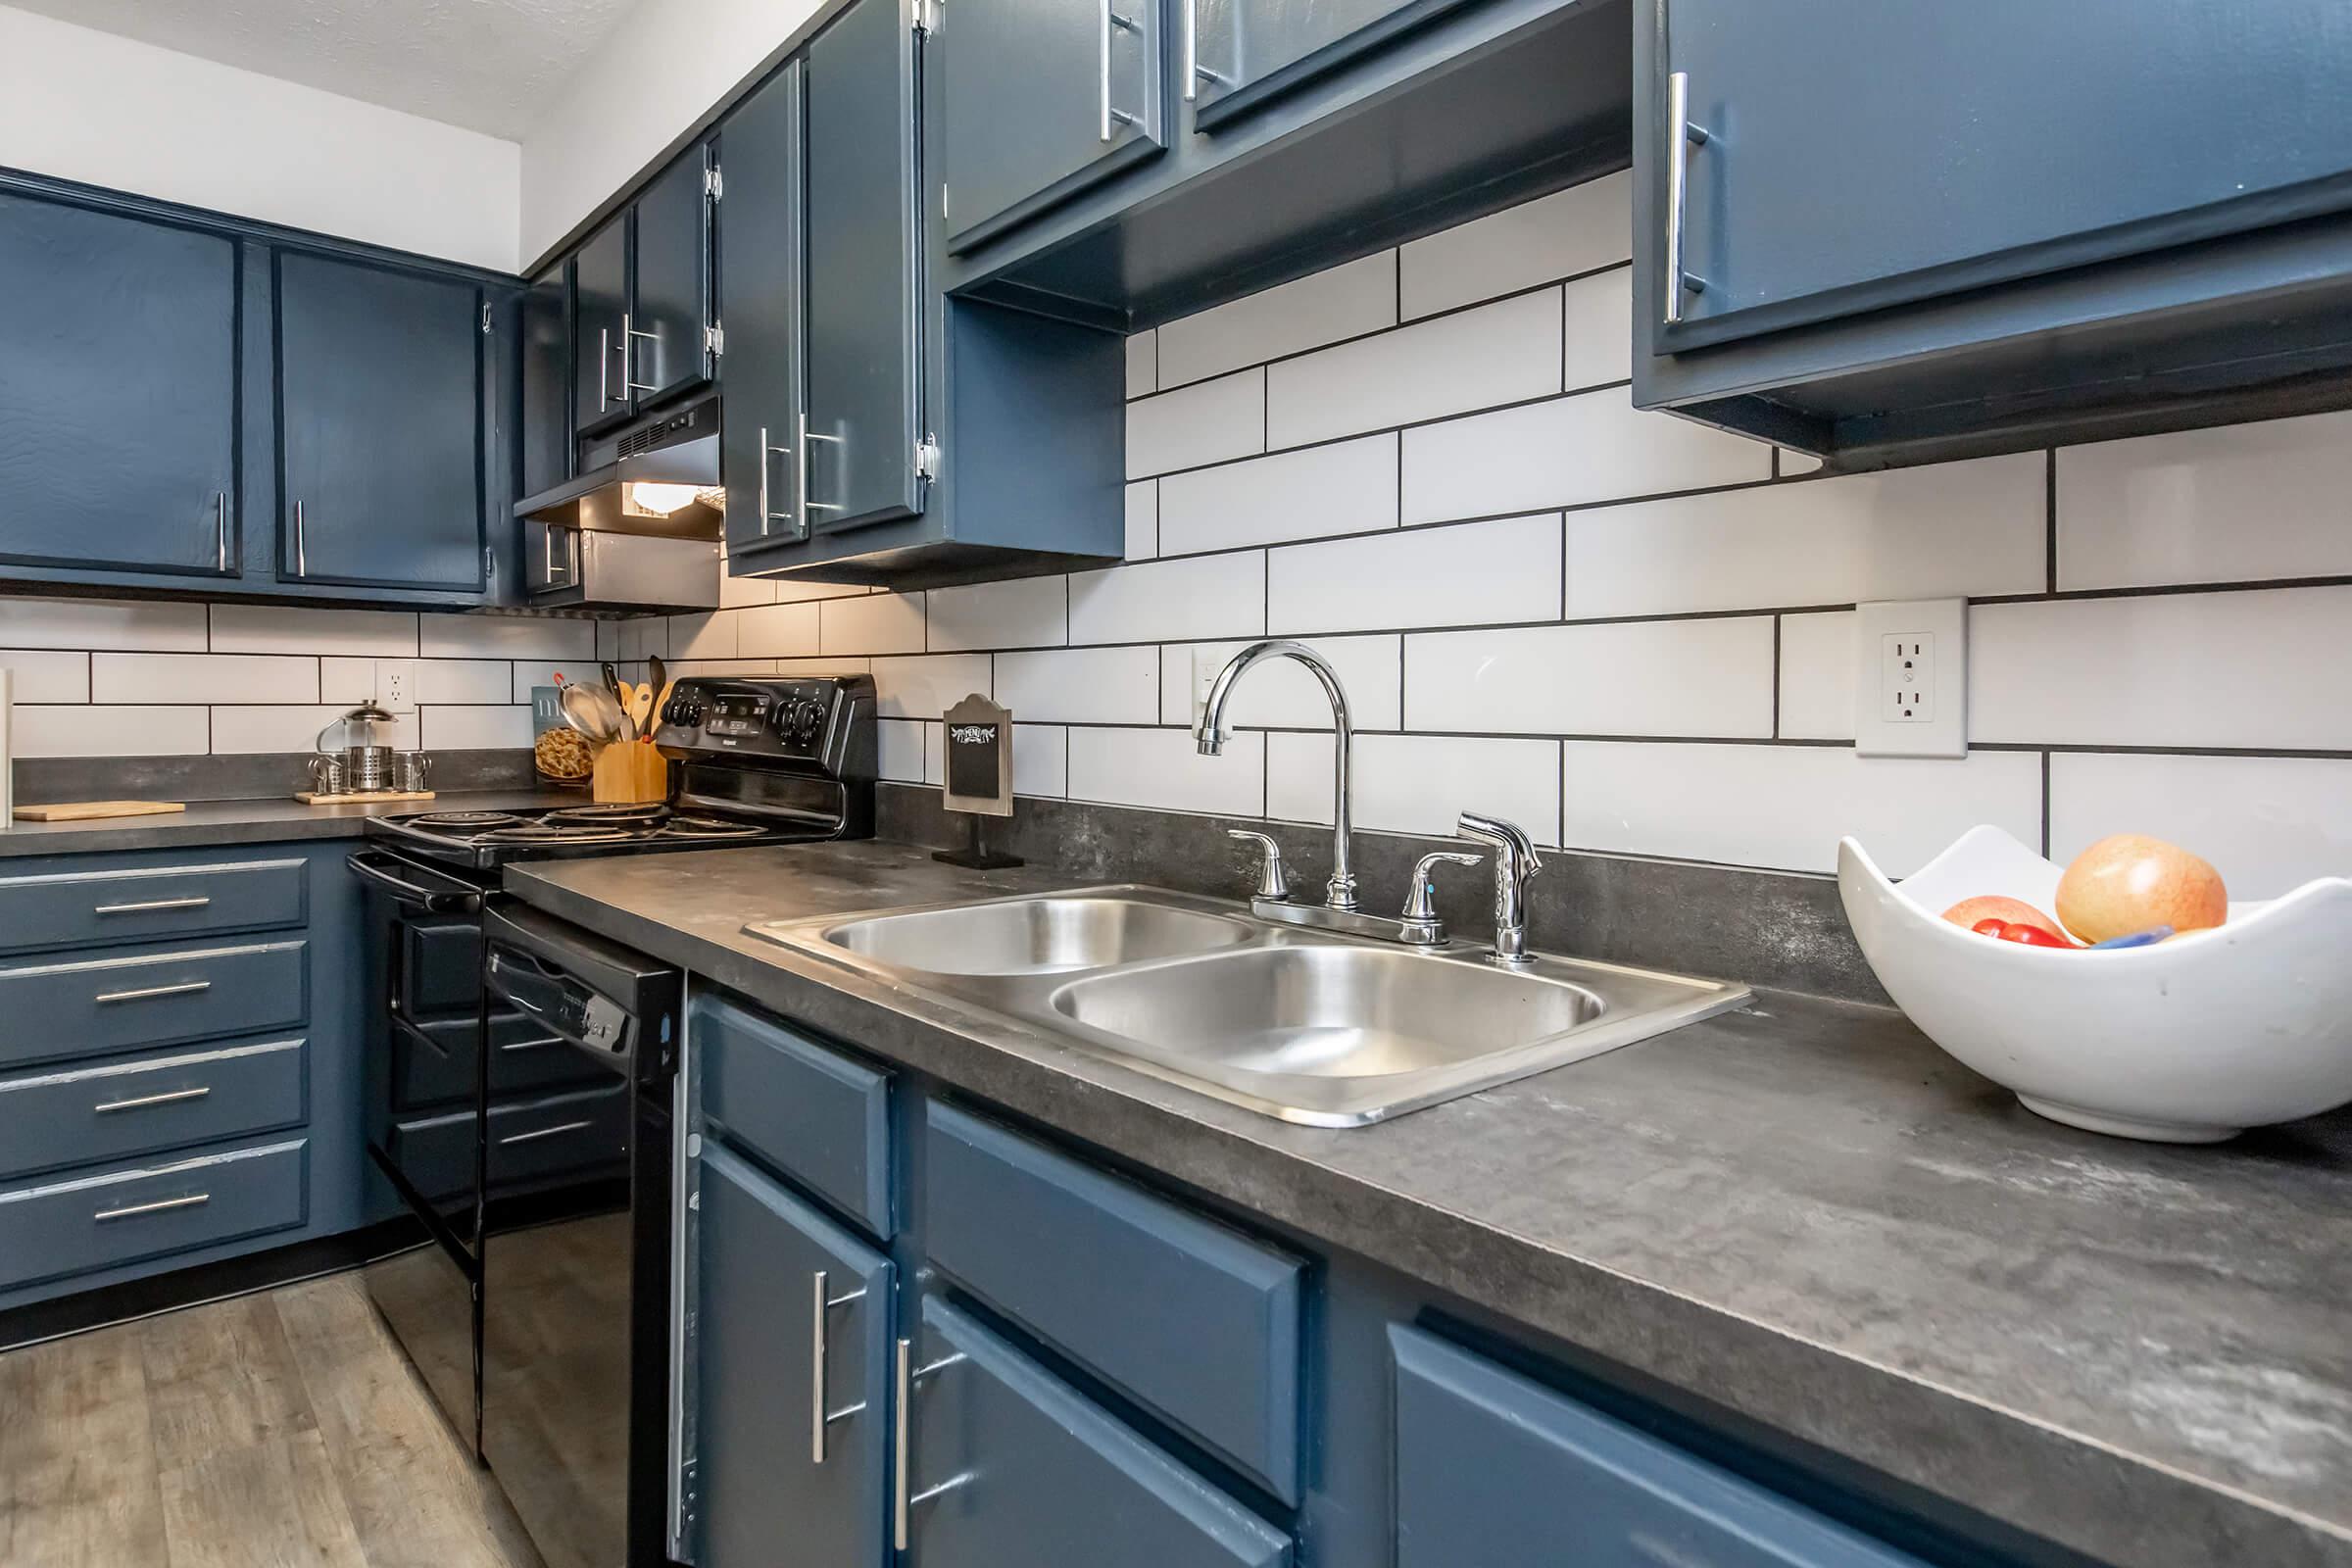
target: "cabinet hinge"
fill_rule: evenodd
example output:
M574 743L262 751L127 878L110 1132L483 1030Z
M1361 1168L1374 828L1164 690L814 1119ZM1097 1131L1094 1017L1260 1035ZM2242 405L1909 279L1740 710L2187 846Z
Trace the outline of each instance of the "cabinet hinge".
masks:
M723 325L713 322L705 328L705 346L708 353L714 356L723 355L724 351Z
M914 445L914 467L917 477L927 482L937 480L942 459L942 450L934 435L927 434Z
M914 0L913 28L917 34L935 34L939 32L944 19L944 0Z
M492 330L492 310L490 305L486 302L481 305L480 321L480 329L483 335L489 335Z
M721 170L718 166L713 166L706 170L705 178L706 195L714 202L723 197L723 179Z

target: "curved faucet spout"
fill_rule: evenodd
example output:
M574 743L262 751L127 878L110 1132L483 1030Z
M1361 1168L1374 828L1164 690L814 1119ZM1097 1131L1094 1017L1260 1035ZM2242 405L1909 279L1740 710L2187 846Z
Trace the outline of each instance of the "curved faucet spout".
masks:
M1312 673L1332 706L1334 718L1335 834L1333 868L1326 901L1331 908L1352 910L1358 906L1351 858L1351 719L1344 687L1335 668L1311 648L1289 640L1264 640L1247 646L1224 666L1212 684L1195 733L1199 754L1218 757L1232 734L1225 721L1225 711L1235 686L1250 669L1270 658L1288 658L1300 663Z

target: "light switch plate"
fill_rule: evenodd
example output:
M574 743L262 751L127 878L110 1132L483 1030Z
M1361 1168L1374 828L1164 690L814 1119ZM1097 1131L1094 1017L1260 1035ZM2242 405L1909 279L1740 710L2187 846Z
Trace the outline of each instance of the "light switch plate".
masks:
M1858 756L1960 759L1966 755L1967 605L1963 599L1865 603L1858 606L1854 639L1855 747Z

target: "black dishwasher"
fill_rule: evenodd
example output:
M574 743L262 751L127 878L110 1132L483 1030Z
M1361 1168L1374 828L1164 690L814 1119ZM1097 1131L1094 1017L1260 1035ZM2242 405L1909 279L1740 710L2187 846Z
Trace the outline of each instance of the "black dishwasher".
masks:
M616 1115L586 1108L569 1124L502 1132L493 1111L483 1139L481 1403L483 1454L550 1568L649 1568L665 1562L671 1125L684 986L680 972L510 899L492 897L482 909L483 978L488 993L563 1042L597 1087L579 1097L584 1107L612 1096ZM599 1157L582 1163L574 1140L558 1134L595 1136ZM566 1150L558 1161L541 1160L542 1146Z

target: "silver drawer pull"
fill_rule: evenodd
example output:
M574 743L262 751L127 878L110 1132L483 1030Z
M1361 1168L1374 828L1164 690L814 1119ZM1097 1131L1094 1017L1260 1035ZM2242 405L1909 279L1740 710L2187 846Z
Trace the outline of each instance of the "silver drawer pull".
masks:
M559 1038L550 1037L520 1041L504 1042L498 1049L503 1053L521 1053L542 1050L563 1043Z
M502 1137L499 1142L502 1147L522 1144L565 1133L587 1129L595 1125L592 1121L583 1119L554 1125L548 1127Z
M202 908L210 906L212 899L208 896L193 896L143 902L97 906L93 909L93 914L101 916Z
M102 1222L203 1205L209 1202L209 1192L189 1195L98 1211L93 1216L94 1221Z
M810 1420L811 1463L821 1465L826 1462L826 1427L861 1412L867 1407L863 1399L836 1411L828 1409L828 1348L827 1315L831 1309L847 1306L864 1298L868 1292L863 1288L834 1298L828 1295L828 1271L818 1270L812 1273L811 1325L811 1397Z
M208 1097L212 1091L209 1085L99 1103L93 1107L95 1113L103 1114L199 1100Z
M94 1003L101 1004L159 999L175 996L200 994L210 990L213 984L208 979L170 985L100 994L93 998Z
M911 1469L911 1399L917 1384L967 1359L966 1352L956 1351L916 1368L912 1362L912 1341L903 1338L896 1341L895 1365L893 1544L901 1552L910 1549L912 1508L968 1484L977 1472L967 1471L916 1493L912 1488Z

